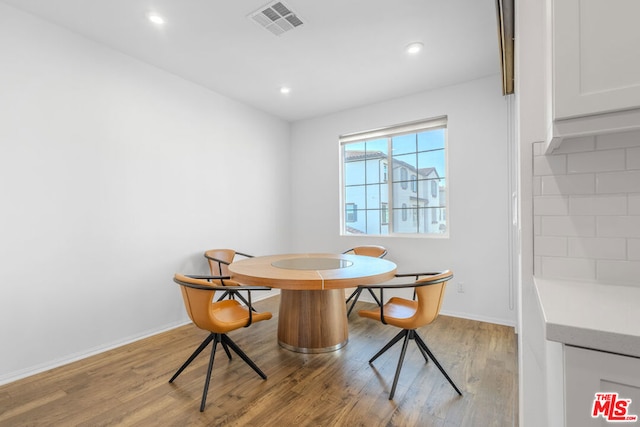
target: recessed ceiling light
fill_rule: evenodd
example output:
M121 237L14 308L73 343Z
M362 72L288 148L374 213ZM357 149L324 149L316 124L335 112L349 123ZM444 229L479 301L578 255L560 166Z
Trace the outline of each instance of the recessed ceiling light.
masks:
M405 51L409 54L414 55L421 51L424 45L420 42L415 42L410 44L405 47Z
M280 93L285 95L290 93L291 92L291 88L284 86L280 88Z
M166 22L164 18L161 16L157 14L149 14L148 17L149 20L155 24L161 25L165 23Z

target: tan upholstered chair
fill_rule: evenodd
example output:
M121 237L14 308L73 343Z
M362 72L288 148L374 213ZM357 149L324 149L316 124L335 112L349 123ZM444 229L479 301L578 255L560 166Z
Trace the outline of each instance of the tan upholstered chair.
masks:
M251 255L247 254L230 249L213 249L205 251L204 256L208 259L210 270L212 275L223 276L229 276L228 265L232 263L237 255L247 258L254 257Z
M387 255L387 251L384 247L376 245L365 245L354 247L342 253L344 254L352 254L359 255L382 258ZM346 300L347 306L351 300L352 302L347 314L347 318L350 315L361 293L364 288L357 287ZM379 307L381 304L374 292L370 289L368 289L370 293L378 305Z
M234 260L238 256L248 258L252 258L253 256L230 249L213 249L205 251L204 256L208 262L210 270L212 276L229 276L230 274L228 267ZM227 297L231 298L238 297L243 303L247 304L246 299L241 294L225 290L217 300L220 301ZM223 283L218 280L210 280L217 285L224 286L238 286L238 283L230 280L225 280Z
M433 273L400 274L395 277L403 277L416 276L417 280L410 284L390 284L366 285L367 289L380 289L380 300L384 301L383 289L414 288L418 300L410 300L398 297L392 297L378 309L368 310L361 310L357 313L362 317L379 321L383 324L401 328L400 332L369 360L370 364L401 339L404 338L403 344L394 379L389 399L393 399L409 340L414 340L427 363L430 358L460 396L462 393L449 376L419 335L417 329L433 322L438 316L443 299L447 282L453 277L453 273L448 270L443 272Z
M233 298L212 303L213 295L216 290L225 290L223 285L215 285L204 279L177 274L173 277L175 282L180 285L186 310L193 323L199 328L211 332L208 336L169 380L171 384L189 364L207 347L209 343L213 342L201 403L200 411L204 411L217 344L222 343L224 347L228 346L248 364L263 379L268 378L247 355L228 337L227 333L250 325L260 321L271 319L272 314L268 312L258 313L248 309ZM249 306L251 301L251 291L266 290L271 288L255 286L238 286L247 291ZM224 277L215 275L215 280L224 281ZM227 356L231 357L227 349Z

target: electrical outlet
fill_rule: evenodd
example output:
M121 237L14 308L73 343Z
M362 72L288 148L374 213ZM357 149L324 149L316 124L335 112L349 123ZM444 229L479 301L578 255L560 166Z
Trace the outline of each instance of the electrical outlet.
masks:
M464 284L463 282L458 282L457 285L457 292L460 293L465 293L465 289Z

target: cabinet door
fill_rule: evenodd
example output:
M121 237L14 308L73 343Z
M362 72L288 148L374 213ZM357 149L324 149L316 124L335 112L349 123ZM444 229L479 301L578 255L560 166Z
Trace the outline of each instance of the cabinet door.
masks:
M627 408L627 415L638 415L638 420L633 423L625 423L616 422L615 425L640 425L640 359L569 346L565 346L565 418L567 427L610 426L611 424L602 414L593 419L592 414L597 393L618 393L618 399L632 399Z
M640 107L640 26L638 22L640 15L640 0L553 0L553 102L554 120L611 112Z

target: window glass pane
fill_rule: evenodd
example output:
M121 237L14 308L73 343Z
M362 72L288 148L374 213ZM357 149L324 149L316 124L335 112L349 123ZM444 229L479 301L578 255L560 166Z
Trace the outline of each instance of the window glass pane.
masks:
M388 214L389 216L388 208L388 204L386 203L381 203L381 224L384 225L388 224Z
M365 141L360 141L362 142L356 142L348 144L345 144L344 147L345 152L353 153L350 155L355 155L355 153L364 153L365 149Z
M365 186L352 186L345 189L345 203L354 203L364 208L366 203L365 192Z
M343 178L345 187L346 186L356 185L365 183L365 167L364 162L359 160L363 158L364 150L353 150L350 145L346 145L344 148L343 160L344 158L344 174ZM354 145L360 145L359 143Z
M418 153L417 167L424 173L428 172L427 169L433 169L437 173L438 177L443 178L445 177L445 150L437 150L435 151L430 151Z
M356 222L357 220L357 205L356 205L352 203L347 203L345 206L345 220L347 223L352 222Z
M376 235L381 234L380 210L381 209L370 209L366 211L367 222L366 229L366 233L372 235Z
M389 186L386 182L381 184L373 185L367 185L367 201L369 209L376 209L381 207L381 203L389 203Z
M366 210L359 208L355 210L353 218L356 220L352 222L345 222L345 232L349 234L366 234Z
M422 225L424 231L423 232L431 234L441 234L446 233L447 229L446 219L445 221L446 215L444 209L438 208L428 208L423 210L422 217L424 218L424 222Z
M418 181L418 196L420 200L424 201L424 205L431 207L438 207L446 205L446 185L444 179L431 179L427 180Z
M402 190L405 190L410 187L409 183L410 175L415 173L416 169L416 154L412 153L393 157L393 171L394 169L393 178L394 182L400 182Z
M366 185L366 197L367 209L378 209L381 202L387 202L387 196L386 192L381 191L383 186L378 184L372 185ZM386 187L386 183L384 186Z
M404 202L410 206L409 201L413 194L411 191L409 186L406 186L406 182L399 181L393 183L393 206L401 206ZM407 188L403 188L404 185Z
M418 143L418 151L423 151L437 149L445 149L445 129L441 128L422 132L417 135Z
M416 209L410 205L405 208L396 209L395 207L393 210L394 214L393 219L393 233L418 233L418 228L417 224L414 220L417 214Z
M392 139L392 152L394 157L400 155L408 153L416 153L416 134L408 134L406 135L394 136Z
M384 182L383 175L384 172L383 167L383 163L384 163L382 159L374 159L372 160L368 160L365 162L366 166L366 182L367 184Z
M401 155L397 156L393 156L394 168L395 169L402 167L408 168L414 174L417 164L417 158L415 153L410 154Z
M366 151L369 156L375 155L387 157L388 153L388 138L382 138L380 139L366 141Z

